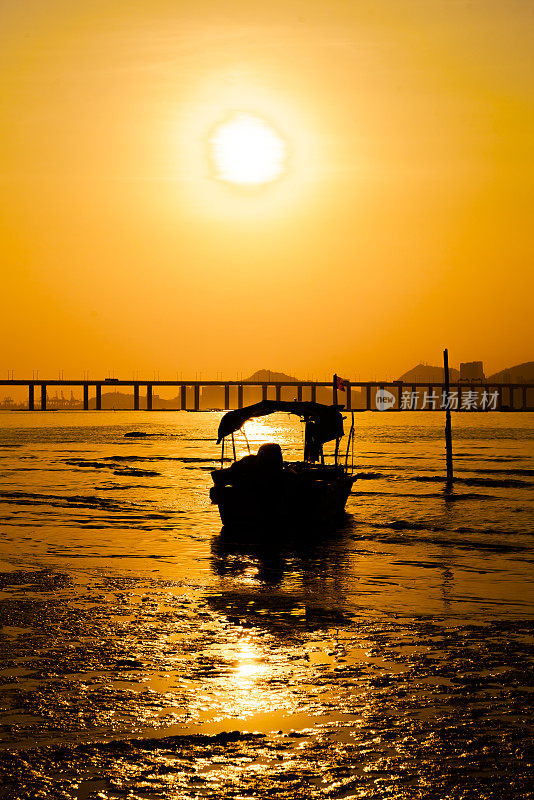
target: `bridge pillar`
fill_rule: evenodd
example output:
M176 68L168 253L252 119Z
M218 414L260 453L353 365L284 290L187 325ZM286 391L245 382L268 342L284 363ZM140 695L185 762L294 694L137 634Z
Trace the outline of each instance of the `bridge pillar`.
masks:
M266 401L268 398L268 388L267 384L262 384L262 401Z
M152 411L152 388L153 390L152 384L147 384L147 411Z
M46 410L47 406L47 388L46 384L41 384L41 410Z
M35 410L34 393L34 384L30 383L28 386L28 410L33 411Z
M403 386L402 382L398 382L398 399L396 411L400 411L401 409L403 387Z
M89 386L87 383L83 385L83 409L88 411L89 407Z
M311 398L311 402L316 402L316 390L317 388L315 384L310 384L310 390Z
M96 402L95 404L96 410L101 410L102 406L101 397L102 392L102 388L101 384L96 384Z
M350 381L346 381L345 383L346 393L346 402L345 407L347 411L350 411L352 407L352 398L351 394L352 390Z
M276 384L276 401L280 401L281 399L281 386L280 384Z
M238 409L244 408L243 407L243 385L239 383L238 388Z
M200 387L199 383L195 383L194 386L194 409L195 411L199 411L200 407Z
M523 385L522 390L522 411L526 411L527 409L527 387Z
M224 408L225 410L229 410L230 406L230 388L229 384L225 384L224 387Z
M297 388L297 399L300 403L302 400L302 386L300 383Z
M140 399L139 384L135 384L134 387L134 410L139 410L140 403Z
M180 389L180 404L181 410L187 410L187 387L185 384L181 384Z

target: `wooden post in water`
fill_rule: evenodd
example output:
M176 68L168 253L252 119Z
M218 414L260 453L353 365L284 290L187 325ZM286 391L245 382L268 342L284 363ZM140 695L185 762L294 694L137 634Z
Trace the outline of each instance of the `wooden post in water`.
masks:
M447 474L446 491L451 492L453 484L453 468L452 445L452 432L451 421L450 398L449 368L448 361L448 349L443 350L444 364L445 395L446 413L445 431L446 449L446 464Z

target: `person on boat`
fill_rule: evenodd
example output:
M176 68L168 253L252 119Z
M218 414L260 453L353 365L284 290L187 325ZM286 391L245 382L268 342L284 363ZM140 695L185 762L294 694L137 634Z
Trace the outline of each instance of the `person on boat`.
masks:
M283 470L283 459L280 445L273 443L267 443L260 446L256 455L248 455L236 461L229 468L216 470L212 473L215 483L219 485L239 485L255 483L269 483L280 478Z

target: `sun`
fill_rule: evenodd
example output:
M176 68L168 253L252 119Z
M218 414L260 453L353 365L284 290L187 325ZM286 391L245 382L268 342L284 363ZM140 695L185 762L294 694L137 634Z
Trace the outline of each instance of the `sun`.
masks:
M267 121L254 114L241 112L233 114L215 126L209 141L210 147L210 155L216 178L228 183L246 186L262 185L275 181L283 175L286 169L287 145L285 141Z

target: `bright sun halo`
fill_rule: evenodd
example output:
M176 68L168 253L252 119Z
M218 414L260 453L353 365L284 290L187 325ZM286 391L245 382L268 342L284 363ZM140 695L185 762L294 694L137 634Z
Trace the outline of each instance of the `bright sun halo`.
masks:
M217 178L230 183L242 185L259 185L271 182L280 177L285 170L286 144L277 132L262 118L248 113L236 113L216 126L210 140L211 154Z

